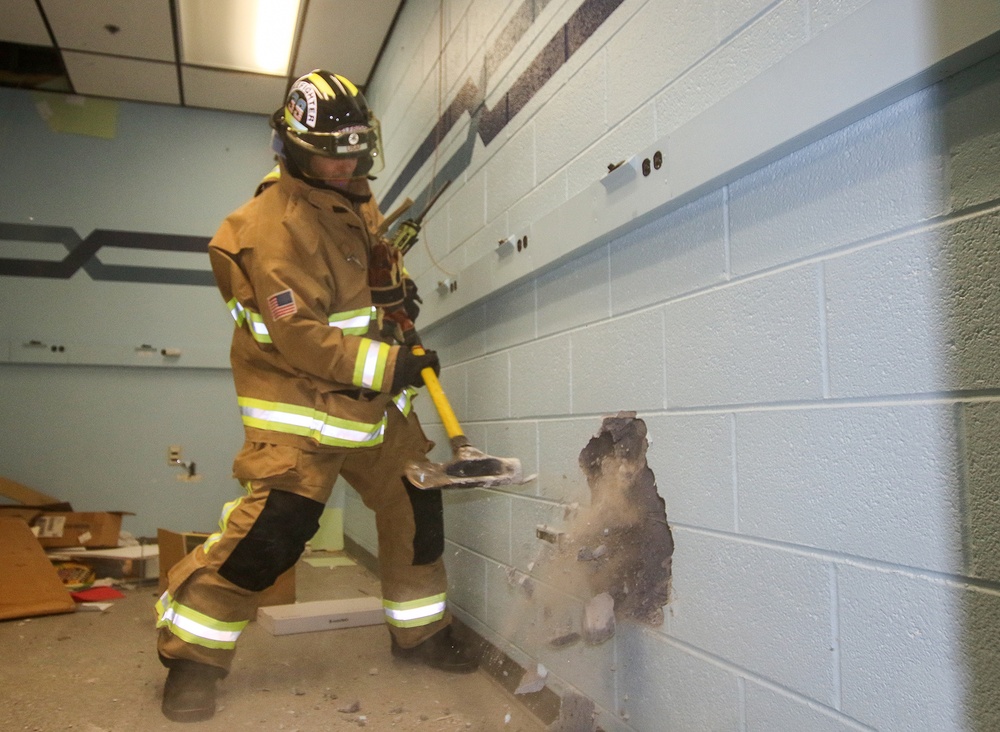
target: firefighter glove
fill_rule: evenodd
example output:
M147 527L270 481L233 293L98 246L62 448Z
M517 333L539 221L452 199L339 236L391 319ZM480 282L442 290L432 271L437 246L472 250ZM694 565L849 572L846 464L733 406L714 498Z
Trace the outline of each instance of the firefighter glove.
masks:
M407 315L411 322L415 322L419 314L420 310L419 304L423 302L418 293L418 289L416 283L410 278L404 275L401 282L403 293L403 307Z
M408 348L402 346L397 357L396 366L391 389L391 393L397 393L408 386L423 387L425 383L421 371L428 367L432 368L436 376L440 374L440 364L436 351L428 351L423 355L416 355Z

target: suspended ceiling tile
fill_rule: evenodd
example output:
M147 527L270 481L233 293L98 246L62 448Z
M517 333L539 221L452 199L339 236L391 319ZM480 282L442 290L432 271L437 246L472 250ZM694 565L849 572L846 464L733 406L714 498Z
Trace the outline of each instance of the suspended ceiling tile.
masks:
M285 77L281 77L186 66L182 66L182 74L185 106L189 106L269 115L283 104L287 83Z
M0 27L0 41L40 46L51 46L52 42L38 9L34 0L4 0L4 19Z
M63 57L69 78L77 94L175 105L180 103L176 65L169 63L122 58L70 51L63 51Z
M169 1L163 0L86 0L40 0L53 31L58 46L62 48L138 58L171 61L176 59Z
M343 75L360 85L367 83L376 59L400 4L397 0L310 0L295 64L293 77L297 77L319 67Z

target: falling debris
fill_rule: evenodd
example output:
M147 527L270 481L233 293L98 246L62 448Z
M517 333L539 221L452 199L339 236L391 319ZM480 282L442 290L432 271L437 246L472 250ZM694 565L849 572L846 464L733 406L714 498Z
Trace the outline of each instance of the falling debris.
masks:
M581 695L573 693L568 693L562 697L559 716L549 727L549 732L594 732L595 705L593 701Z
M646 424L632 412L620 412L616 416L605 418L600 429L580 454L579 461L591 491L591 506L581 509L570 531L578 559L586 562L591 590L595 596L606 592L613 598L615 610L619 616L658 626L663 622L662 607L667 603L668 597L673 540L666 520L665 503L658 493L654 476L646 461Z
M361 704L359 700L355 700L349 704L339 707L337 711L344 713L352 714L358 712L361 708Z
M597 645L613 637L615 630L614 600L610 594L604 592L593 597L586 605L584 610L583 631L583 636L588 644Z
M536 668L526 670L524 675L521 680L520 684L515 691L515 695L539 692L544 688L548 671L543 664L538 664Z
M581 635L576 632L571 632L553 638L549 641L549 645L554 648L564 648L573 645L581 639Z
M536 537L551 544L559 546L564 536L564 532L545 525L536 525Z

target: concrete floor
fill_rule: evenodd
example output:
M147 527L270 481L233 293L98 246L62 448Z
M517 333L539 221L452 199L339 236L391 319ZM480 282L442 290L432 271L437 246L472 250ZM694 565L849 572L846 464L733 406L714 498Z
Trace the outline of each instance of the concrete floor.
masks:
M0 695L4 730L99 732L134 732L189 729L205 732L238 729L282 730L303 732L357 729L434 732L473 730L484 732L537 732L548 728L485 670L458 676L395 661L390 655L388 633L383 625L275 637L253 622L242 635L232 673L220 683L217 715L211 721L184 725L170 722L160 715L161 689L165 673L156 656L153 606L157 595L155 584L122 589L126 596L104 612L85 612L0 622L0 667L4 671ZM377 578L363 567L319 568L300 562L297 568L297 600L304 601L379 594Z

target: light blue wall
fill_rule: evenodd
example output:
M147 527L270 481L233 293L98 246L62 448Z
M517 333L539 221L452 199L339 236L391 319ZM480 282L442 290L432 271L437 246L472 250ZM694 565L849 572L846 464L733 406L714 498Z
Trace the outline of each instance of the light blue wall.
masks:
M456 614L528 668L543 662L553 689L579 691L595 701L606 730L992 730L1000 728L1000 533L1000 397L1000 288L1000 61L994 58L908 98L432 327L424 337L443 356L445 387L474 442L491 453L518 456L539 479L523 489L450 493L446 506L451 600ZM462 173L440 203L410 261L426 298L449 266L455 267L578 194L608 165L654 142L865 5L864 1L625 0L489 146L475 138ZM241 437L226 368L73 365L0 362L0 473L88 509L134 510L125 529L210 529L221 503L237 493L228 469ZM36 113L32 94L0 89L0 150L4 159L0 222L72 227L82 238L95 228L208 236L270 165L264 118L123 104L113 141L50 133ZM560 592L546 580L534 526L560 523L566 503L588 501L577 458L606 413L635 409L649 427L649 455L674 536L673 587L662 628L621 623L613 642L555 651L546 644L551 617L576 618L586 594ZM0 339L11 348L26 339L102 344L106 355L152 340L224 361L230 323L212 288L96 282L81 271L68 281L0 277ZM525 3L468 0L445 3L409 0L371 86L371 100L384 119L389 167L377 186L388 188L468 77L483 81L484 56ZM485 83L489 108L582 3L535 0L520 35ZM419 171L407 193L418 192L470 137L460 123ZM205 476L200 483L179 483L164 457L169 444L180 444ZM351 495L346 520L350 536L374 550L372 518ZM443 432L424 398L419 410L445 459ZM4 242L4 256L26 256L38 243ZM163 255L160 266L208 267L185 256ZM514 579L533 576L532 597Z
M820 730L991 730L1000 728L1000 531L1000 458L1000 331L1000 58L994 57L742 177L681 208L424 329L424 339L443 356L443 385L475 444L491 454L519 456L538 481L522 488L449 493L446 506L451 601L460 617L526 667L545 664L552 689L582 692L597 704L603 729L642 732ZM583 190L606 163L625 158L698 115L733 89L866 5L862 2L702 2L626 0L490 144L476 139L470 158L427 223L424 240L409 258L425 297L436 297L436 284ZM672 592L662 628L621 623L612 643L555 651L547 643L555 620L578 619L587 588L566 594L550 582L535 525L561 525L567 504L589 499L577 458L606 414L635 409L648 426L652 467L675 539ZM581 3L462 2L440 5L429 0L407 3L369 93L387 129L388 187L469 77L483 85L488 54L513 18L522 33L485 87L490 109ZM458 150L469 127L464 116L415 175L408 194L415 196ZM373 548L370 514L349 493L347 531ZM429 403L418 408L434 440L447 442ZM533 595L523 592L522 576L532 578Z
M126 510L136 515L126 518L122 528L139 536L153 536L158 526L179 530L212 530L222 504L240 489L230 476L231 459L243 440L228 367L229 317L215 287L98 280L80 268L68 279L0 275L0 474L71 503L78 510ZM52 131L38 111L50 96L0 88L1 223L43 227L66 227L84 240L96 229L139 233L210 237L226 214L246 200L271 164L268 123L263 117L120 103L111 139ZM95 255L103 264L160 267L209 272L208 254L103 248ZM0 257L58 262L69 254L59 242L0 241ZM181 469L167 465L167 447L181 445L184 459L194 461L201 482L177 482ZM182 349L179 360L135 352L142 344ZM26 353L23 344L31 340L66 345L63 353ZM37 363L13 363L27 357Z

